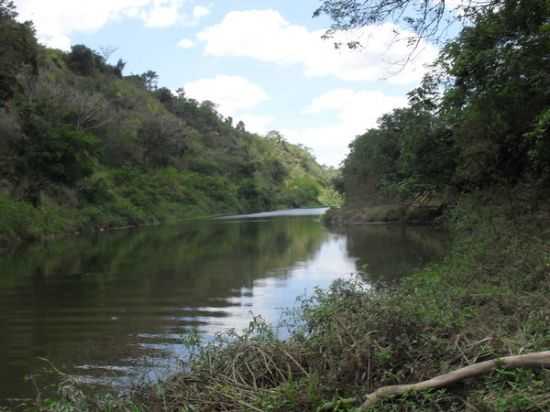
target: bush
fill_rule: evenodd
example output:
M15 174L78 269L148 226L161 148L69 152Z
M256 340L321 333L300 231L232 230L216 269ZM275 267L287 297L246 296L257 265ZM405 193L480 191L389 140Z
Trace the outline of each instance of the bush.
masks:
M124 411L130 404L140 410L240 411L245 410L286 411L350 411L364 400L366 394L381 386L417 382L480 361L516 353L542 351L550 345L547 323L550 313L547 297L550 293L550 256L532 215L523 214L521 226L510 220L510 209L497 202L485 209L479 207L479 196L465 199L454 212L451 221L454 241L450 254L445 260L403 280L400 285L382 290L376 290L359 278L349 281L337 281L327 290L319 290L311 297L300 301L298 307L287 314L284 324L289 330L289 339L279 341L272 326L256 317L244 333L227 332L202 345L197 335L188 335L184 340L191 357L182 371L166 381L153 386L136 388L127 403L114 409ZM546 410L549 404L547 389L550 384L550 372L542 370L497 370L493 373L441 390L407 394L380 402L373 410L377 412L426 411L462 411L471 406L484 412ZM100 401L92 397L86 397L87 410L98 410Z
M18 240L36 240L46 236L62 232L70 228L72 214L62 211L57 208L45 206L38 208L33 207L30 203L20 201L16 201L4 195L0 195L0 241L6 245L11 244Z

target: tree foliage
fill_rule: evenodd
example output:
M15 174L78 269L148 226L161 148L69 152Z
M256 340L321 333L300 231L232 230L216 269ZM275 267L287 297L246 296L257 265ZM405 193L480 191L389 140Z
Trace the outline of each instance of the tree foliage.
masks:
M15 19L17 15L13 1L0 0L0 39L2 39L2 44L0 48L0 107L4 106L15 94L18 84L17 75L23 71L25 67L29 67L31 74L36 74L38 66L37 56L38 52L38 46L34 34L34 29L31 22L22 23L18 23Z
M500 7L479 10L472 25L463 29L459 36L444 47L432 73L426 77L422 85L409 94L410 104L408 108L396 110L382 117L377 128L369 130L352 143L351 152L344 165L344 180L349 198L374 197L409 199L426 192L467 191L487 188L497 184L514 185L527 179L537 183L542 190L549 177L548 109L550 105L550 73L547 69L550 55L550 3L545 0L506 0Z
M332 19L333 24L326 34L327 38L340 30L351 30L388 21L392 22L398 27L405 27L411 30L415 35L409 39L412 44L418 43L418 39L439 40L444 34L445 29L452 23L458 20L463 21L471 21L477 14L493 9L503 3L505 0L460 0L456 2L451 2L444 0L322 0L321 4L314 13L314 18L325 14ZM350 42L352 48L357 42Z

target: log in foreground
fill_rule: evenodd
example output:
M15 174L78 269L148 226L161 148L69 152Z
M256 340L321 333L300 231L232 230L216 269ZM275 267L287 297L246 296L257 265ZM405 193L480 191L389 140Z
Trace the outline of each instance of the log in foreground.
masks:
M459 369L446 374L440 375L428 380L414 384L396 385L382 387L367 396L367 400L360 407L360 411L366 411L378 402L389 397L403 394L412 391L419 391L431 389L437 389L445 387L462 380L486 374L498 368L550 368L550 351L546 351L522 355L510 356L482 362Z

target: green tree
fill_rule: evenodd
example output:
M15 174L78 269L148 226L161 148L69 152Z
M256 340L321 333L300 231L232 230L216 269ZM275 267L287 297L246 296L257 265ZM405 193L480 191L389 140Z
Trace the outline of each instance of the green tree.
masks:
M432 73L425 78L421 86L409 93L410 106L382 116L376 129L372 129L352 142L350 154L344 164L344 181L348 198L412 198L422 192L441 192L452 187L455 192L481 189L501 184L511 187L517 183L533 177L543 183L549 177L548 110L550 103L550 73L547 69L550 52L550 3L546 0L505 0L500 7L480 7L472 18L472 25L463 29L459 36L445 46Z
M122 59L119 59L114 67L114 72L117 77L122 78L124 69L127 63L127 62Z
M154 91L157 89L159 77L157 73L155 71L149 70L148 71L142 74L141 77L143 80L145 89L149 91Z
M70 68L75 72L82 75L87 76L92 75L96 68L96 57L95 53L89 48L83 45L73 45L70 52L67 57L67 61Z
M168 111L173 112L174 112L175 108L175 97L172 93L171 90L165 87L155 89L154 94L156 98L161 102Z
M550 3L546 0L507 0L497 12L491 10L478 15L473 26L464 29L457 39L446 46L439 63L453 83L445 94L442 108L456 136L459 153L458 179L465 185L477 187L504 181L513 183L532 170L529 154L534 148L535 140L527 137L550 104L550 73L548 69L550 50Z
M24 141L16 147L17 154L16 169L16 186L24 186L24 197L36 206L40 205L40 196L43 189L51 182L70 186L93 173L94 165L98 142L94 135L73 128L69 126L52 126L46 119L27 109L21 117L22 130L25 136Z
M5 106L8 101L13 98L18 86L18 80L17 76L23 71L25 67L28 67L33 75L36 75L38 71L38 47L35 36L32 22L18 23L15 19L17 15L13 1L0 0L0 38L2 42L0 49L0 107Z
M236 127L237 131L241 132L245 132L246 131L246 127L244 122L243 121L239 121Z

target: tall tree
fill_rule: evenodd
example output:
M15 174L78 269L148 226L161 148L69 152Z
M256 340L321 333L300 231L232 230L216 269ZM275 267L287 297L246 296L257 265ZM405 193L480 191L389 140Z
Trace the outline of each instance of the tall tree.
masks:
M546 0L506 0L498 11L488 10L478 15L473 26L465 28L457 39L446 46L439 62L452 83L445 95L443 108L454 130L458 145L461 149L458 177L466 183L478 186L499 180L512 181L516 180L532 169L529 153L533 150L544 150L527 135L550 105L550 74L549 68L550 44L550 2Z
M159 76L158 75L155 71L149 70L148 71L142 74L141 76L144 82L144 85L147 91L153 91L157 89Z
M38 70L38 45L35 37L32 22L18 23L15 19L17 15L13 1L0 0L0 37L1 41L0 52L0 107L5 106L14 95L18 86L17 75L27 66L33 74L37 74Z

